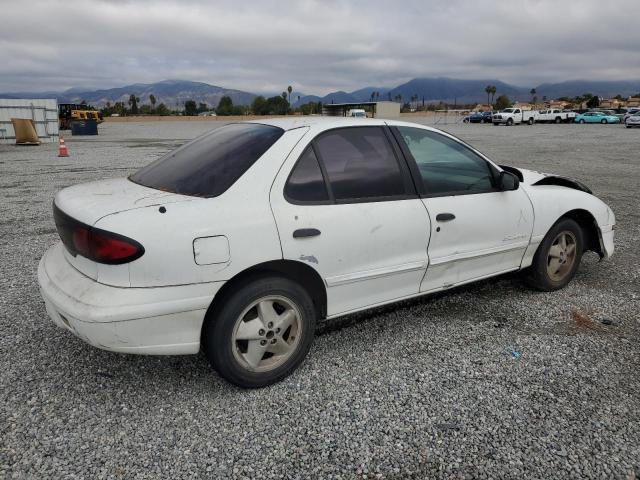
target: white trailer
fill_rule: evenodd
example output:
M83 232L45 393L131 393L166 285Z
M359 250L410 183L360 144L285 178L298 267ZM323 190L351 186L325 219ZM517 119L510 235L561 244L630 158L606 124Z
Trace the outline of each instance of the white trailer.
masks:
M58 113L57 99L0 99L0 143L9 144L15 143L15 134L11 120L13 118L28 119L33 120L34 125L40 141L43 143L58 142L59 136Z

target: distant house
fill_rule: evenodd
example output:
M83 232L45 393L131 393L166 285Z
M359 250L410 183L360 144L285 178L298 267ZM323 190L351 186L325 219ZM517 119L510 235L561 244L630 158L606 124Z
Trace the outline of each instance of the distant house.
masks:
M611 99L604 99L600 100L599 107L605 109L616 109L625 106L626 102L623 100L613 98Z
M626 107L640 107L640 97L628 97L626 104Z
M518 108L522 110L532 110L534 106L530 103L526 102L516 102L513 106L513 108Z
M493 106L489 104L478 104L471 110L474 112L488 112L493 111Z
M548 108L551 109L564 109L569 108L573 105L569 102L557 100L553 100L548 102L547 101Z

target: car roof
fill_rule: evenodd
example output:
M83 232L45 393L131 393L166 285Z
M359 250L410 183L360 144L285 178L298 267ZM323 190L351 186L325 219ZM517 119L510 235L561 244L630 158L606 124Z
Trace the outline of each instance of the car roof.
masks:
M368 119L353 117L310 116L292 116L290 117L284 117L253 120L248 122L269 125L281 128L285 130L290 130L303 127L319 127L332 128L346 126L356 126L369 125L374 126L385 125L388 121L380 119Z
M341 117L325 116L291 116L289 117L270 118L253 120L246 123L255 123L274 126L287 130L291 130L304 127L309 127L317 132L341 127L360 126L384 126L382 125L414 127L433 131L450 135L450 134L441 130L423 124L390 119L374 118Z

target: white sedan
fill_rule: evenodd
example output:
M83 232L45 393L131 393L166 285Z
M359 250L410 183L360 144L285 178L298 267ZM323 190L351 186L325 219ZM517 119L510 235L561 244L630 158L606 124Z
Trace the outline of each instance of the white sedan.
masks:
M640 127L640 111L632 114L626 115L625 116L625 126L628 128L636 127Z
M574 277L584 251L593 250L605 259L613 253L615 218L611 209L576 180L498 165L457 138L439 130L405 122L367 119L301 117L225 125L176 149L128 177L68 187L56 194L53 207L55 222L62 241L47 251L39 264L38 279L49 316L55 323L96 347L117 352L160 355L195 354L202 348L215 369L227 380L244 387L266 386L287 376L303 361L313 340L316 321L435 292L507 272L524 270L533 287L549 292L563 287Z

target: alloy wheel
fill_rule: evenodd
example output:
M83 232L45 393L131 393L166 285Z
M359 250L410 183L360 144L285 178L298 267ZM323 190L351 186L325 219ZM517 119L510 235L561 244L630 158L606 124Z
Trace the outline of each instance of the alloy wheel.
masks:
M280 366L287 361L296 350L301 338L302 330L301 314L297 306L290 300L281 296L267 296L258 299L251 303L242 313L236 321L231 339L233 355L237 361L250 371L263 372L272 370Z
M569 231L561 231L554 240L549 250L547 261L547 273L550 279L555 282L560 282L572 271L576 258L576 245L577 243L575 235Z

